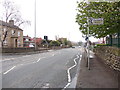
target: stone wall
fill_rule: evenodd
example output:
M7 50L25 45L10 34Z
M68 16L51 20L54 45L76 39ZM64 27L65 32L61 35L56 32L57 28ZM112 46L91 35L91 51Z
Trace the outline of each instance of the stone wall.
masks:
M30 52L34 51L34 48L2 48L2 53L17 53Z
M105 46L101 46L94 49L96 55L102 59L105 64L106 64L111 68L115 70L120 71L120 49L119 49L115 47Z

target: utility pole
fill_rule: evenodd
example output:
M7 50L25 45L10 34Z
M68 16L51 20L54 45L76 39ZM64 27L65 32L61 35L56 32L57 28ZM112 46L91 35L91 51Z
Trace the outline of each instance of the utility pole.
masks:
M37 49L36 42L36 0L35 0L34 5L34 32L35 44L35 51Z

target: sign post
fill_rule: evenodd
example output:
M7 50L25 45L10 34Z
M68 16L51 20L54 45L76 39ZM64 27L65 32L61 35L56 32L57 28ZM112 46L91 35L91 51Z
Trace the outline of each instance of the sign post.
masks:
M91 18L87 17L87 22L88 24L87 29L88 33L87 31L88 34L87 39L87 66L89 71L90 69L90 57L89 59L90 55L90 51L89 48L90 50L89 46L90 48L89 39L89 25L102 25L104 20L102 19L104 18Z
M87 29L88 33L87 46L87 51L88 55L87 53L87 60L88 58L87 62L88 70L90 70L90 65L89 58L90 54L89 50L90 52L89 47L89 18L87 16L87 20L88 26L87 28L88 30Z

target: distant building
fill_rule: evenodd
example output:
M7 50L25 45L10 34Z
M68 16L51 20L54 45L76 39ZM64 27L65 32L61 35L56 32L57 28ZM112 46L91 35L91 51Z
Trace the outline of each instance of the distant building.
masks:
M2 47L16 48L17 47L23 47L23 30L18 27L19 26L14 25L14 20L10 20L9 23L7 23L3 21L0 20L0 35L2 43Z
M34 47L34 42L32 38L27 35L28 36L23 36L23 47Z
M36 41L36 44L38 47L41 46L42 40L44 39L40 38L34 38L31 40L35 43Z
M106 38L101 38L99 39L98 40L99 44L106 44Z
M41 45L42 39L43 38L31 38L31 37L27 35L28 36L23 36L23 44L24 42L23 46L26 47L34 47L35 45L35 41L36 43L36 45L39 46Z
M64 45L66 45L67 41L67 38L59 38L58 40Z

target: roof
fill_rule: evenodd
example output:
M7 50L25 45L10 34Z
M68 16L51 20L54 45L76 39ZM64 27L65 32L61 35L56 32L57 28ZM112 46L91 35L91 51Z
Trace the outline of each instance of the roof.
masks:
M10 25L10 24L5 22L1 20L0 21L0 26L5 26L16 29L22 30L22 29L15 25Z
M31 39L31 37L27 36L23 36L23 38L26 38Z

